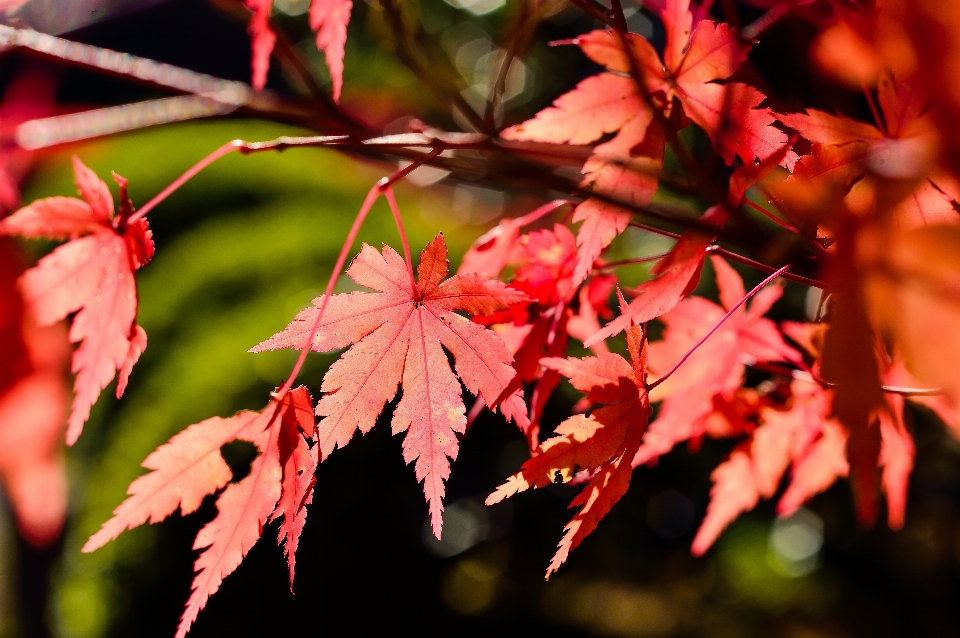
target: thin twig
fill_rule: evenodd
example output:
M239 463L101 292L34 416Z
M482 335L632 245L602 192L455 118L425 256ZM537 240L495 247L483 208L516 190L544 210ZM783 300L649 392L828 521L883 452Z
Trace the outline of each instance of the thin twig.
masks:
M707 248L707 252L721 255L731 260L742 264L764 273L771 273L780 272L776 268L736 253L717 245L712 245ZM826 283L820 280L806 277L788 272L783 272L781 276L785 279L791 281L820 289L826 289ZM780 269L788 268L793 266L789 265Z
M654 389L665 381L680 368L681 365L711 336L719 329L726 320L753 296L779 276L788 270L791 266L787 265L778 270L764 280L748 293L741 298L691 349L665 374L660 378L646 387L648 391Z
M347 136L320 136L300 138L293 138L284 136L268 142L256 142L252 143L237 139L231 141L218 148L195 164L150 200L128 219L128 225L142 218L155 207L183 185L207 167L223 157L235 151L247 153L270 150L279 150L291 146L326 146L339 143L347 139Z
M390 185L408 174L423 163L415 163L387 177L382 178L369 191L353 223L330 276L316 316L296 362L286 382L273 396L278 402L290 390L304 364L306 357L312 346L326 309L332 296L333 289L342 271L353 244L368 213L381 194L385 194L396 221L404 247L411 285L415 286L410 255L409 245Z
M490 129L495 128L496 115L505 92L507 79L514 62L528 46L533 36L537 25L548 8L548 2L541 2L532 12L528 11L531 3L523 2L517 4L517 19L515 24L509 24L504 27L504 33L511 34L495 80L490 87L484 119Z
M838 385L818 377L808 371L792 368L772 362L758 362L754 361L746 364L752 367L772 373L793 377L792 378L817 384L825 388L834 388ZM882 385L881 390L886 393L908 396L941 396L945 391L941 388L918 388L890 385Z
M755 40L759 35L787 14L801 0L780 0L782 1L775 5L759 18L742 29L741 33L744 38L749 41Z
M624 266L648 263L654 261L658 261L670 255L670 252L638 258L634 258L619 260L608 262L599 267L594 269L596 271L604 271Z
M754 202L747 198L743 198L743 204L760 213L781 227L793 233L800 234L800 231L788 223Z

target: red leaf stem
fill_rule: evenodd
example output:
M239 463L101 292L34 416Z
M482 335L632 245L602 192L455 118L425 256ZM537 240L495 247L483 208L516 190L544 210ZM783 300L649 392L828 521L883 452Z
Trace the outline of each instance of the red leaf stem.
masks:
M767 285L789 269L792 265L786 265L779 269L769 276L739 300L682 358L666 373L660 378L647 386L648 391L652 390L668 379L672 374L676 372L687 359L711 336L719 329L721 325L747 301Z

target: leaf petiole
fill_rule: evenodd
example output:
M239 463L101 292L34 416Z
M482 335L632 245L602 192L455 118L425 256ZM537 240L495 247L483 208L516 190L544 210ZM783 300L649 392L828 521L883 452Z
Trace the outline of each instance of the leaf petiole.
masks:
M792 265L786 265L774 272L740 299L695 345L663 376L647 386L648 391L654 389L665 381L680 368L683 363L721 327L724 322L753 296L778 277L789 269Z

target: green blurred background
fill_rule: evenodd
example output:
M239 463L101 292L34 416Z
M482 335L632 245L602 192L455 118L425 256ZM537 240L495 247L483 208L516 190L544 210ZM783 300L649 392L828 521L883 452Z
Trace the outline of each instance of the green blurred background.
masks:
M438 544L428 533L422 492L385 422L323 463L297 560L296 595L290 595L274 524L202 612L191 636L320 635L411 633L428 636L550 633L559 636L956 636L960 629L960 448L927 413L911 412L918 452L904 531L857 530L846 483L836 486L788 521L776 521L770 501L736 522L704 559L690 558L688 546L708 503L709 475L732 443L707 441L696 455L678 448L655 467L635 471L630 491L549 583L542 575L560 537L576 487L553 486L487 509L482 499L526 458L521 435L498 417L483 415L465 438L448 487L444 542ZM92 555L78 550L121 500L147 454L185 426L207 417L260 408L291 367L295 352L248 354L247 349L280 329L322 289L344 236L368 188L397 164L364 164L332 150L298 149L281 153L226 157L199 175L149 215L158 247L154 262L139 272L140 320L150 341L122 402L105 392L78 444L70 450L71 513L63 542L45 551L32 550L17 540L8 512L0 518L0 635L172 637L191 584L194 533L216 513L210 501L189 517L137 528ZM190 165L229 139L265 140L298 130L240 118L169 126L76 146L43 156L25 188L25 200L74 193L68 156L76 153L103 177L113 169L128 179L135 204L143 204ZM149 10L87 28L71 37L237 79L246 78L248 53L243 27L196 0L172 0ZM439 231L444 231L455 269L465 248L501 214L518 215L536 202L480 184L446 182L425 189L405 183L397 191L415 252ZM382 40L382 20L375 8L357 2L348 45L344 101L386 121L394 108L408 108L453 127L452 116L427 103ZM443 2L408 3L413 18L476 83L512 5ZM538 35L507 117L512 122L543 106L594 69L569 49L548 49L546 41L591 29L590 21L565 8ZM789 47L802 47L812 31L803 22L787 21L757 50L757 73L791 104L800 101L857 115L866 105L789 66ZM59 76L61 102L99 105L152 96L152 91L114 79L51 66ZM370 244L399 244L389 213L380 201L360 237ZM613 258L660 252L664 244L629 231L613 248ZM803 317L807 290L792 284L772 315L778 319ZM560 421L578 396L565 384L547 410L547 430ZM301 377L314 393L334 355L312 355ZM314 59L303 16L276 16ZM376 103L374 89L407 96L405 102ZM13 56L3 74L38 61ZM636 16L635 27L659 36L656 26ZM285 91L287 79L274 70L270 86ZM708 270L700 292L715 293ZM759 274L742 270L749 286L761 280Z

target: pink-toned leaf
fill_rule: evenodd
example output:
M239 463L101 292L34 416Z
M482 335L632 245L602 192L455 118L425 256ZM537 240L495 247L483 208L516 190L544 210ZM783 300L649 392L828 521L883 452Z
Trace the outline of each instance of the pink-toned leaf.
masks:
M220 449L224 444L241 437L244 431L256 429L256 425L269 420L272 415L266 411L262 414L248 411L244 411L228 418L213 417L190 426L176 435L149 455L142 466L152 471L133 481L127 490L129 497L114 510L114 515L85 544L82 551L92 552L119 536L124 530L132 529L146 522L155 523L166 518L179 508L183 516L196 511L205 496L212 494L226 485L232 477L232 472L222 457Z
M675 70L681 65L687 45L690 40L692 28L692 15L689 10L689 0L666 0L660 15L667 33L667 41L664 51L664 62L666 67L671 70Z
M901 137L908 134L915 123L923 117L929 106L929 101L922 88L916 76L905 80L888 73L881 73L877 83L877 97L888 135L895 137Z
M547 570L547 577L558 570L566 560L570 552L578 546L597 526L600 520L605 516L627 491L632 473L630 460L635 452L642 434L642 427L634 427L628 434L621 451L617 457L600 468L599 472L591 479L577 497L571 502L570 507L583 506L576 515L564 528L564 534Z
M682 301L670 312L660 317L666 327L664 339L650 344L650 371L659 374L664 374L686 355L706 333L715 330L674 374L652 391L652 400L664 400L658 418L652 422L633 462L635 466L653 462L682 441L696 441L705 434L719 403L731 400L744 379L743 353L760 362L785 360L802 363L801 355L786 344L775 324L762 316L781 293L777 287L766 288L756 295L748 309L742 307L714 329L727 310L740 302L746 292L739 274L720 257L711 256L723 307L699 297L691 297ZM765 495L769 484L762 482L761 493Z
M336 295L329 302L330 319L321 323L313 348L321 351L354 343L328 371L320 388L324 393L315 410L322 418L318 426L318 444L323 460L336 448L346 445L357 430L366 433L402 383L403 395L392 420L393 433L405 432L404 459L414 463L417 479L423 481L436 535L441 536L443 483L449 475L449 458L456 458L458 443L456 433L463 433L467 421L457 376L466 388L524 428L529 424L521 389L513 384L512 356L494 333L456 313L460 310L488 314L528 299L524 294L473 272L448 278L447 248L441 234L424 249L418 269L419 279L414 285L402 258L388 246L380 253L366 244L347 272L356 283L380 292ZM299 347L306 337L305 324L316 316L315 307L301 313L286 329L254 350ZM444 348L453 355L455 376L448 363Z
M72 161L76 184L80 195L84 202L90 206L92 220L101 224L106 224L113 217L114 207L112 196L106 183L97 176L92 170L85 166L77 156L73 156Z
M888 512L888 524L891 529L900 530L904 524L909 478L914 466L915 444L903 421L903 396L888 394L887 399L889 410L881 410L878 415L881 438L880 462L882 466L881 485L886 496Z
M587 144L596 140L605 134L615 132L639 113L649 109L645 100L637 92L635 81L630 78L608 73L602 73L583 80L571 91L559 97L552 106L541 111L532 119L504 130L501 135L508 140L556 143Z
M283 544L284 553L287 558L291 592L293 591L294 575L298 542L306 521L306 505L311 503L315 481L314 475L318 462L318 448L308 446L304 434L312 440L316 432L312 398L305 386L289 391L289 400L283 411L277 442L282 473L282 485L280 498L270 520L275 520L282 515L283 519L278 530L278 544Z
M239 482L228 485L217 501L218 515L200 530L193 545L194 550L204 550L195 563L195 572L191 594L177 629L176 638L184 638L209 598L218 590L224 578L234 571L262 534L263 527L274 510L281 495L282 472L276 439L280 426L279 419L271 414L268 430L242 432L242 437L258 446L261 452L251 465L249 475ZM269 410L277 404L271 403Z
M133 481L128 489L129 497L115 510L114 515L83 547L84 552L94 551L123 532L147 521L154 523L166 518L178 508L185 514L196 511L205 497L227 487L217 498L218 515L199 531L193 549L205 549L196 562L192 591L177 631L178 638L185 636L210 596L217 591L224 578L234 571L261 535L264 523L284 515L277 542L284 542L292 582L296 545L305 520L305 505L310 502L317 457L304 440L301 430L310 437L315 433L312 412L312 399L303 386L271 400L261 412L242 411L229 418L214 417L188 427L149 455L143 464L151 472ZM260 454L252 461L249 474L237 483L230 483L233 473L222 457L221 446L238 438L257 445Z
M464 256L457 274L474 273L480 273L490 277L497 277L509 261L519 235L520 225L517 219L502 219L498 224L475 241Z
M583 222L577 234L578 249L576 270L574 272L574 282L578 284L587 278L604 248L627 227L633 215L629 210L605 202L594 197L580 204L574 211L573 223Z
M695 84L728 79L746 58L749 45L735 34L727 24L716 24L706 19L698 23L679 64L666 59L673 48L669 46L665 51L665 59L667 67L673 70L673 74L679 84L689 87ZM669 32L670 43L673 44L683 39L683 33ZM689 32L689 18L682 20L683 25L677 25Z
M710 503L705 517L691 545L691 553L695 556L702 556L713 544L725 528L742 513L752 510L759 502L760 494L757 486L751 457L745 450L737 448L730 454L729 458L719 465L711 474L713 484L710 494Z
M686 114L707 133L717 151L728 164L732 164L734 156L738 156L746 163L754 163L757 159L762 160L778 152L788 140L787 134L772 125L777 119L769 108L756 108L765 98L761 91L742 83L732 82L727 84L701 83L692 86L684 85L678 87ZM791 166L796 162L796 155L791 151L784 160L784 165Z
M574 41L592 61L614 72L627 74L632 72L633 68L625 49L620 35L612 31L595 30L577 37ZM642 71L642 79L646 90L657 88L665 79L663 65L653 46L644 38L636 34L628 33L626 36L634 61Z
M583 343L588 347L599 341L615 335L624 330L632 324L641 324L664 314L676 306L687 292L693 278L698 277L707 248L714 238L700 231L688 231L678 242L670 254L658 263L655 270L657 277L640 285L635 291L636 295L622 314L608 324L599 332Z
M820 435L794 462L790 483L777 505L777 514L782 517L790 516L815 495L826 490L840 478L846 477L849 472L849 464L846 457L847 434L843 427L834 420L824 422Z
M269 18L273 0L244 0L247 7L254 12L249 25L248 30L251 37L252 55L251 65L252 69L252 85L255 90L261 91L265 86L270 63L270 57L275 46L277 37L269 22Z
M878 141L883 139L883 134L871 125L843 117L835 116L813 109L809 109L804 113L777 116L779 120L788 126L796 130L805 138L817 144L830 145L844 145L857 142Z
M316 42L318 49L324 51L326 61L331 77L333 85L333 98L335 102L339 102L343 81L343 64L347 34L347 29L352 9L352 0L312 0L309 14L311 28L317 33Z
M74 239L80 236L95 232L102 227L102 223L96 219L89 204L76 198L62 197L53 197L37 201L17 211L16 215L0 220L0 232L10 235L15 234L30 238L45 238L58 240L67 239Z
M574 386L589 394L590 399L608 404L593 411L590 416L574 415L559 425L555 436L543 442L528 461L487 499L487 504L492 504L532 487L543 487L554 482L570 482L580 470L594 475L570 506L584 506L566 526L564 535L547 572L547 577L559 568L571 551L596 528L599 521L628 489L632 468L629 462L635 453L649 418L649 400L646 390L646 359L645 340L639 327L633 327L626 333L632 365L617 354L607 353L584 359L549 357L542 360L543 365L568 377Z
M615 353L606 352L594 357L587 357L582 359L549 357L541 360L542 365L559 372L569 379L574 388L588 395L591 401L603 403L615 403L624 391L620 387L623 379L630 378L632 369L627 361Z
M125 181L121 182L122 209L120 215L113 217L113 202L106 184L74 157L77 186L84 199L52 198L26 207L0 222L0 233L39 237L51 230L53 238L71 237L71 241L57 248L24 274L20 283L26 302L39 323L45 325L56 323L74 312L69 341L80 344L73 356L72 371L76 373L75 394L66 436L69 445L76 441L93 405L102 391L120 371L119 396L123 390L132 367L146 345L146 335L135 323L138 304L134 271L149 262L153 254L153 242L145 218L131 224L126 221L134 211L125 196Z
M147 346L147 336L143 328L138 325L133 325L133 334L129 342L129 348L127 356L119 370L116 392L117 399L122 397L127 385L133 367L139 359Z

